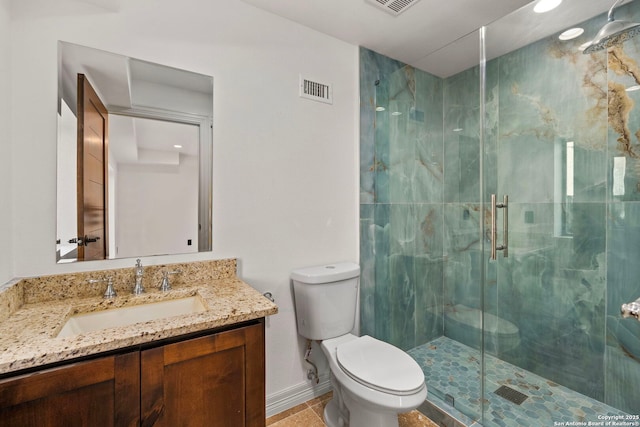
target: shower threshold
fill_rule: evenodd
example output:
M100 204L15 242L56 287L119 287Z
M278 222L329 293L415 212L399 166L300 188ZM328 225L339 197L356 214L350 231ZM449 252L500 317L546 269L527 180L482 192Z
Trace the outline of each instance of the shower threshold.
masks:
M609 416L624 416L626 413L494 357L486 353L485 358L485 426L518 427L533 426L538 427L566 425L597 425ZM407 352L416 360L423 370L428 388L429 398L441 410L452 409L457 420L464 419L464 424L476 426L482 412L481 383L480 369L483 357L479 351L449 338L442 336ZM505 396L503 385L513 390L510 394L524 395L516 399Z

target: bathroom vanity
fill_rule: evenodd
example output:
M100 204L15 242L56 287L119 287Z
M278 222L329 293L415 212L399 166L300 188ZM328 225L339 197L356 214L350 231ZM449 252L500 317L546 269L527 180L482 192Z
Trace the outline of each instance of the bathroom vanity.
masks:
M72 279L59 276L22 280L0 294L0 308L11 307L12 311L0 324L0 426L32 425L45 426L73 425L86 426L173 426L177 425L238 426L265 426L264 317L278 312L275 304L235 277L235 259L180 265L191 274L174 282L173 290L164 293L149 285L145 294L133 296L127 288L129 271L110 270L119 296L109 300L94 296L86 297L86 273L79 273ZM63 336L57 336L67 320L78 315L141 306L193 297L200 299L205 309L196 312L164 317L152 320ZM57 286L76 294L63 299L50 299ZM161 275L165 266L159 266L157 272L150 271L150 276Z

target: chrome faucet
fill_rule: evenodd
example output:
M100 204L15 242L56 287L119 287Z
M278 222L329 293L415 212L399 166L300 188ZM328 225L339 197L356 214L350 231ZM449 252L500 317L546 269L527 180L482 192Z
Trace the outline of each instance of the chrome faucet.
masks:
M145 290L142 283L143 279L144 269L139 258L137 261L135 268L135 285L133 290L133 294L137 295L141 294L145 292Z
M621 313L624 318L630 317L634 317L640 321L640 297L637 300L627 304L622 304L621 309Z

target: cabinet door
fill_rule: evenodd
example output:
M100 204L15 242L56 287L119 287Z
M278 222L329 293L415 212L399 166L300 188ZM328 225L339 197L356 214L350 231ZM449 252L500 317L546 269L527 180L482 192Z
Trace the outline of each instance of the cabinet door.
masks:
M75 426L133 426L139 424L139 351L121 355L105 357L85 362L81 362L0 380L0 426L66 427Z
M264 324L261 323L143 351L141 355L142 382L141 409L143 426L243 427L265 426L265 403Z

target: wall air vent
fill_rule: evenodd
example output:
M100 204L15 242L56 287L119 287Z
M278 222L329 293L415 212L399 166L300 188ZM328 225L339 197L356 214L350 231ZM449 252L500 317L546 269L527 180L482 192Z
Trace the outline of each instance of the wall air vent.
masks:
M325 103L329 104L333 104L333 99L332 88L330 84L320 83L300 76L300 97Z
M420 0L366 0L371 4L386 11L387 12L395 16L399 15L406 10L411 6Z

